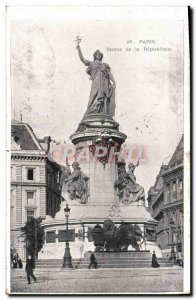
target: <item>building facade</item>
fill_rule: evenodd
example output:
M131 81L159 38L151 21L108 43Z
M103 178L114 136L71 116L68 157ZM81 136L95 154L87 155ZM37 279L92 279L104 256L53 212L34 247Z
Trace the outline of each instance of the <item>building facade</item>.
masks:
M148 204L152 217L156 219L159 222L156 231L157 242L159 246L162 250L164 256L170 256L171 248L173 247L180 257L183 255L183 205L184 201L183 192L183 154L184 152L183 135L174 153L171 158L167 164L162 165L154 186L149 189L148 196Z
M11 130L11 174L10 209L11 245L11 249L19 254L24 260L26 251L21 232L21 228L31 216L37 218L39 217L44 218L48 215L54 217L55 213L59 211L60 207L59 173L60 167L56 162L51 161L48 154L51 140L49 136L41 140L37 139L32 129L28 124L16 121L12 121Z

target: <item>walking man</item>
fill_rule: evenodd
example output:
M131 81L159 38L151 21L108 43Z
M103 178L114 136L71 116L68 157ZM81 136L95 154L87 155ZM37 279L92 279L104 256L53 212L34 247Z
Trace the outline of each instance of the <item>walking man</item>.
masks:
M34 267L35 269L35 264L34 259L30 256L32 255L28 255L28 259L27 257L25 272L26 270L28 283L29 284L31 283L30 278L31 276L34 280L34 282L36 282L36 278L33 273Z
M90 264L88 268L90 269L93 264L93 267L97 269L97 262L94 254L92 253L90 257Z

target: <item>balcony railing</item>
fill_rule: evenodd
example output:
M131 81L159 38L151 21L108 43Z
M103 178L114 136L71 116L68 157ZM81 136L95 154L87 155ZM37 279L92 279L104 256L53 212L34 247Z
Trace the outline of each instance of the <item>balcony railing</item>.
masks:
M164 175L165 174L170 171L175 169L181 166L183 166L183 161L176 161L176 162L170 165L165 165L164 170L162 174L163 177Z

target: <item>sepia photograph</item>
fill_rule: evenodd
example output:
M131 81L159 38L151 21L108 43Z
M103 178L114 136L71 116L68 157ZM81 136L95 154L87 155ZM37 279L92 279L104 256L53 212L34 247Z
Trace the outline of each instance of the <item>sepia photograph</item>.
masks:
M188 7L144 7L118 6L114 7L92 6L75 7L70 6L14 7L8 6L6 12L6 51L7 57L6 72L7 94L7 158L9 165L7 172L7 254L6 263L7 275L6 292L12 295L26 294L105 295L157 294L166 295L190 294L190 139L190 56Z

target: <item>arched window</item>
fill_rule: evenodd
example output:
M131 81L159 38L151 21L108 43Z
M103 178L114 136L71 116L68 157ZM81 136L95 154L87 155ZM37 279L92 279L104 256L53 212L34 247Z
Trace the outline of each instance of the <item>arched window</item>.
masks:
M180 198L182 198L183 194L183 179L181 178L179 182L179 188Z
M170 188L169 184L167 184L166 191L166 199L167 203L170 202Z
M31 220L32 217L33 219L35 215L35 211L33 210L27 210L27 222Z
M172 189L173 187L173 200L174 202L177 198L177 188L175 180L173 183Z

